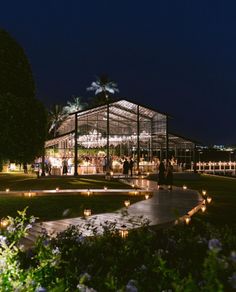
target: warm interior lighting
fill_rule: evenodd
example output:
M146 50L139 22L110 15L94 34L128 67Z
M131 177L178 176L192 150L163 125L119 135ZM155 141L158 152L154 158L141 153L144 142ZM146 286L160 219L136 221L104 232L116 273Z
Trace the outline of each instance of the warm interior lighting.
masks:
M130 206L130 201L129 200L125 200L124 203L124 204L126 207Z
M135 186L133 183L132 185L133 189Z
M147 193L145 196L146 201L148 198L149 200L149 195Z
M87 194L89 197L91 193L89 189L88 189Z
M113 171L111 171L110 174L112 177L114 175Z
M87 216L85 217L90 216L91 216L91 209L85 209L84 212L84 216Z
M137 195L138 193L137 189L136 191L135 189L134 195Z
M8 188L4 191L9 192L11 190Z

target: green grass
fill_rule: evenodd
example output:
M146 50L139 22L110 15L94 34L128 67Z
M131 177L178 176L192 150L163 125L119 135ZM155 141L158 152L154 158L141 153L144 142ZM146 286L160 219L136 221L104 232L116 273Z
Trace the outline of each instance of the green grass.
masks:
M15 217L17 214L17 210L22 210L28 205L27 215L33 215L39 218L40 221L45 221L76 217L83 216L83 210L86 208L92 209L92 214L104 213L107 212L113 212L123 207L124 207L124 200L130 199L131 204L145 198L142 196L133 196L118 194L120 195L94 195L90 196L76 195L68 195L64 195L40 196L30 197L0 196L0 214L1 218L3 217L10 216ZM63 212L68 209L69 213L65 216L63 216Z
M83 216L83 210L87 208L91 209L93 214L112 212L124 207L124 200L130 199L131 204L145 198L142 196L134 196L121 193L113 195L108 191L104 195L99 193L96 195L87 196L74 193L74 194L59 193L56 195L42 196L26 197L19 195L13 196L15 195L0 194L0 218L11 216L15 217L17 214L17 210L22 210L28 206L28 215L33 215L39 218L40 221L46 221ZM106 185L109 189L115 188L113 189L131 188L117 180L106 181L104 176L81 176L76 178L67 176L57 177L52 177L36 178L35 175L19 173L0 173L0 191L5 191L6 188L10 188L11 191L20 191L18 190L26 191L33 190L54 189L59 186L60 190L67 189L103 189ZM62 216L65 210L69 210L66 216Z
M189 188L197 190L201 192L203 189L207 190L207 194L213 198L212 203L207 206L207 210L204 214L198 213L198 216L203 217L205 221L209 222L217 226L227 225L229 226L236 227L236 179L224 177L216 176L203 175L199 175L198 179L188 179L182 178L175 179L174 184L181 187L185 183Z
M120 189L128 186L122 183L117 180L113 180L109 181L105 180L104 176L83 176L75 177L71 176L49 177L51 176L37 178L34 174L12 173L0 173L0 191L5 191L6 188L10 188L10 190L14 191L27 190L40 190L55 189L57 186L61 189L103 189L105 185L109 188Z

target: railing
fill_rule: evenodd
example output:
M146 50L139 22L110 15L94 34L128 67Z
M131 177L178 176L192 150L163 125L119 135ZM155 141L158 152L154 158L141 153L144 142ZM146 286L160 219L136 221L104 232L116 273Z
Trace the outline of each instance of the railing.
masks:
M236 175L236 163L235 161L221 162L223 161L216 162L211 161L207 162L198 162L196 163L196 167L198 172L202 172L216 174L227 174ZM191 165L191 170L193 170L193 162Z

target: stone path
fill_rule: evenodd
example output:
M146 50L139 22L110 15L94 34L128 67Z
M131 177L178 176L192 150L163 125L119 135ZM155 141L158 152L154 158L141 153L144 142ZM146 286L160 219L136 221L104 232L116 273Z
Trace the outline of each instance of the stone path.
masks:
M25 240L25 244L28 245L32 244L42 231L44 229L51 235L53 236L64 230L71 225L77 225L84 236L88 236L93 235L90 225L91 223L93 227L96 227L99 234L103 232L103 225L115 223L117 229L128 229L140 227L143 221L148 221L150 225L157 225L171 223L175 222L175 220L184 216L188 215L192 216L192 214L199 210L203 201L202 196L196 191L187 189L185 190L179 187L173 187L173 191L163 190L159 190L156 182L143 179L131 179L124 181L131 185L133 184L143 189L147 189L153 192L153 196L148 199L135 203L116 212L93 215L86 218L81 217L68 219L65 219L40 223L36 223Z

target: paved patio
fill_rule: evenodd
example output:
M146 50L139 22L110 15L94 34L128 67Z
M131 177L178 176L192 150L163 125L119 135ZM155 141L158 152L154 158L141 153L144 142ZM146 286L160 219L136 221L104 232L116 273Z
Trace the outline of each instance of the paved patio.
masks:
M127 180L122 180L131 185L133 184L143 189L148 190L153 192L153 196L146 200L140 201L113 213L107 213L90 216L86 218L80 217L77 218L65 219L40 223L36 223L27 238L25 244L29 244L33 242L43 229L53 236L64 230L71 225L77 225L84 236L88 236L93 235L92 228L88 226L92 223L93 227L97 227L97 232L101 234L103 231L103 225L106 225L110 223L115 223L117 229L126 229L137 228L141 226L143 222L149 222L150 225L158 225L172 223L177 219L189 214L191 216L194 212L198 211L203 201L202 196L196 191L187 189L185 190L179 187L173 187L173 191L165 190L159 190L155 181L151 181L144 179L129 179Z

